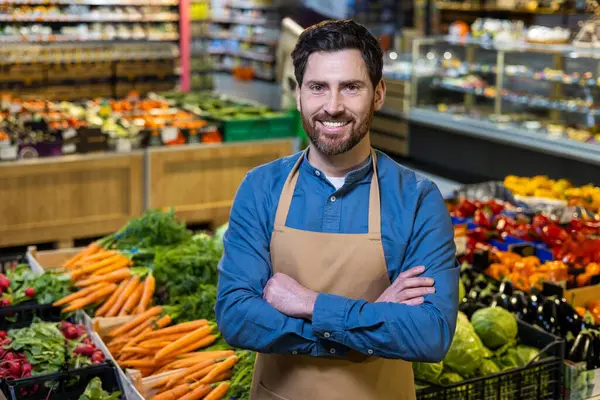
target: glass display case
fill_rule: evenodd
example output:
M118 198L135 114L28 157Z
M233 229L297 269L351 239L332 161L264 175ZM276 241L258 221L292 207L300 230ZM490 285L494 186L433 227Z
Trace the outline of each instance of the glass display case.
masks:
M567 45L546 45L514 42L501 45L492 41L470 38L439 37L419 39L414 42L412 61L414 72L427 70L428 74L412 74L411 120L435 125L471 135L530 148L567 155L587 161L594 160L600 163L600 48L584 48Z

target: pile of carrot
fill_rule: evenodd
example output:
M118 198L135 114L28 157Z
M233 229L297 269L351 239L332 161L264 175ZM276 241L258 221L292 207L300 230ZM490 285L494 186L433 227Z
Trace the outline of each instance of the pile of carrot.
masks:
M95 244L91 244L64 264L64 268L79 291L63 298L54 303L54 306L65 306L64 312L74 311L93 304L100 305L94 316L105 316L103 317L134 315L142 313L149 307L155 290L155 278L149 274L143 281L138 275L132 274L133 261L117 250L107 250Z

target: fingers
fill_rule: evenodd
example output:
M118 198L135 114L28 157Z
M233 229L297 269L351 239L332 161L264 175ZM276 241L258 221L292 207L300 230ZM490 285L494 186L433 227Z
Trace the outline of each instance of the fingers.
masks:
M417 278L411 278L405 279L396 286L396 287L400 292L408 288L431 287L434 285L434 280L431 278L419 277Z
M413 268L412 268L399 274L398 278L395 280L397 281L409 278L415 277L425 272L425 267L423 266L418 266Z
M417 287L419 288L406 289L400 292L398 296L397 300L402 303L409 300L421 298L426 295L435 293L435 288L431 287Z
M405 301L401 302L401 304L409 305L412 306L416 306L421 304L424 302L424 298L422 297L417 297L419 298L412 299Z

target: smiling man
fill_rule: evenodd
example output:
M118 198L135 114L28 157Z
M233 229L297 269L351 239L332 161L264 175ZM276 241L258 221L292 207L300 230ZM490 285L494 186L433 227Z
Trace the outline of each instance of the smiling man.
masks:
M457 315L459 270L455 257L452 224L440 193L432 182L399 165L383 153L371 149L369 131L374 112L383 106L386 88L382 76L383 55L377 40L362 26L350 20L322 22L303 31L292 55L298 84L297 103L311 143L305 151L250 171L240 186L231 211L229 228L224 237L225 252L221 261L216 314L220 330L230 345L258 351L251 398L255 400L346 400L415 399L411 361L439 362L445 356L453 337Z

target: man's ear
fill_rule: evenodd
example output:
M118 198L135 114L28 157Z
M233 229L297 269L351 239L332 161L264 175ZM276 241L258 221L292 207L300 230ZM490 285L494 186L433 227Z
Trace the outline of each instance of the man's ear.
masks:
M295 92L296 90L296 97L297 109L300 113L301 111L301 103L300 90L300 86L298 83L296 86Z
M383 107L386 93L386 85L383 79L381 79L379 83L375 89L374 102L374 106L375 112L379 110Z

